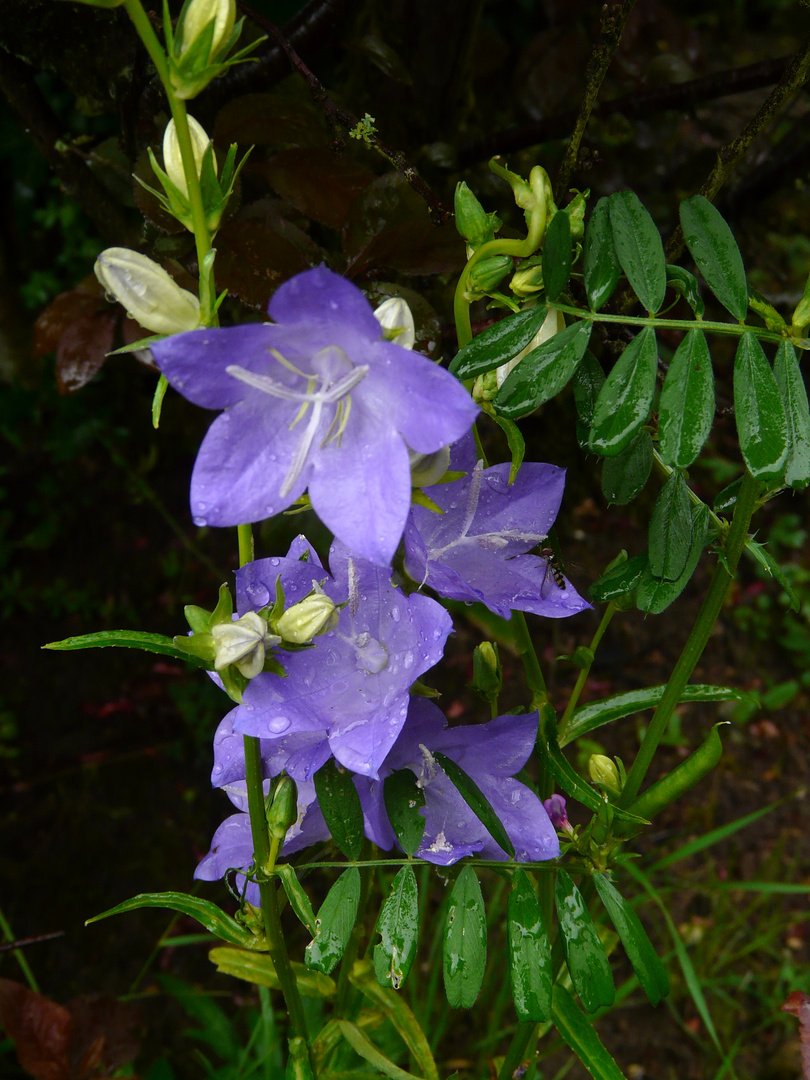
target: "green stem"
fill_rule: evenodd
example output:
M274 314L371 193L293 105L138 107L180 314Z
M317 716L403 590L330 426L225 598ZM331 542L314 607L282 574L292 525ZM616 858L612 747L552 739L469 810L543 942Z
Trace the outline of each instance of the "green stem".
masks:
M535 709L549 700L545 681L526 621L525 614L521 611L513 611L511 618L514 642L525 670L527 683L531 692L531 708Z
M747 471L745 472L725 545L725 558L717 563L712 580L690 634L645 734L635 760L628 774L619 805L626 807L633 802L645 777L661 739L688 682L703 652L720 612L746 542L751 519L756 508L760 485Z
M587 666L581 669L571 695L559 724L558 733L561 740L573 716L578 700L588 678L593 661L593 657L604 634L618 608L614 602L610 601L603 615L589 647L592 657Z
M471 271L482 259L494 255L510 255L514 257L525 258L532 254L536 246L535 237L531 235L524 240L495 239L484 244L472 254L459 278L454 295L453 310L459 349L468 343L473 337L470 316L470 301L467 296L467 289Z
M251 524L241 525L237 527L239 558L239 563L240 567L253 560L255 556L253 535Z
M18 948L13 950L13 954L19 965L32 991L39 994L39 986L31 968L27 961L22 950ZM13 942L15 938L11 928L5 917L4 913L0 909L0 930L4 938L7 943Z

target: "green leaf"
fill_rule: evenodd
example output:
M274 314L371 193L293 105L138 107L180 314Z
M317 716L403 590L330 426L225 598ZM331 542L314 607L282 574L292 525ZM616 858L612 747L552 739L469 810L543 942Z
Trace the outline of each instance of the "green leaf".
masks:
M219 971L251 983L278 990L282 987L271 956L265 953L257 953L229 947L215 947L209 951L209 958ZM327 998L334 998L336 991L335 981L319 972L309 970L301 963L291 961L291 966L300 993L305 996Z
M675 863L700 852L724 840L738 831L754 823L774 809L781 803L776 802L708 832L685 844L657 861L650 869L650 873L667 868ZM714 883L712 887L716 888L718 883Z
M577 439L581 447L586 448L590 437L590 428L593 421L594 409L600 392L605 382L605 375L600 363L590 350L586 350L585 355L574 373L573 380L574 399L578 417L576 428Z
M602 197L595 205L588 223L585 237L583 263L584 282L589 304L592 311L597 311L605 304L612 294L621 275L621 269L614 245L610 219L609 199Z
M329 975L341 958L347 946L356 920L361 886L360 874L355 866L344 871L329 891L318 913L316 921L316 935L305 950L305 962L307 966Z
M387 1016L410 1051L426 1080L438 1080L438 1071L426 1036L416 1017L401 995L389 988L379 985L373 973L371 964L367 960L355 962L349 975L349 981L380 1010Z
M411 967L416 953L418 935L418 894L416 878L411 866L403 866L392 881L391 889L381 909L376 928L382 939L374 948L374 969L379 984L399 990Z
M545 1021L550 1017L553 976L550 943L536 892L524 870L520 869L513 875L511 892L508 899L507 918L510 970L513 999L519 1021L537 1023Z
M425 817L419 812L425 803L424 790L418 785L416 776L409 768L403 768L392 773L383 780L383 798L387 815L399 843L405 853L410 856L414 855L420 845L425 827Z
M742 483L743 476L740 476L721 490L715 498L713 504L713 508L716 513L721 513L728 514L732 512L736 503Z
M594 885L615 927L624 948L642 987L651 1003L656 1006L669 992L669 981L665 970L634 909L620 894L605 874L593 874Z
M402 1069L385 1057L361 1031L358 1027L346 1020L338 1019L333 1021L340 1030L342 1035L356 1053L370 1063L380 1072L392 1080L422 1080L414 1074Z
M210 1047L226 1060L236 1060L241 1052L242 1046L240 1035L232 1021L220 1006L210 996L194 986L181 979L157 972L155 977L162 990L173 997L187 1015L199 1025L187 1033L194 1038ZM151 1069L149 1075L153 1075Z
M694 328L688 332L679 345L669 367L661 394L659 413L660 453L666 463L679 468L688 468L699 454L709 435L714 417L714 379L710 355L705 336L701 330Z
M176 647L172 638L157 634L140 631L116 630L96 632L45 644L42 648L58 651L70 651L91 648L120 647L138 649L171 657L198 667L206 667L205 663Z
M547 229L542 254L542 265L543 281L546 298L550 301L556 300L566 287L570 275L573 245L570 226L570 218L565 211L558 210L551 219Z
M275 869L294 912L310 934L314 936L316 932L316 922L314 912L307 894L300 883L292 865L288 863L277 863Z
M359 796L353 782L352 775L338 765L331 757L314 775L314 782L319 804L326 823L335 842L342 852L351 860L358 860L361 853L364 830L363 814Z
M568 968L575 989L586 1011L592 1013L602 1007L609 1007L614 1001L615 991L609 960L581 894L568 873L560 867L557 872L555 886L555 902L560 930Z
M688 487L683 473L677 470L670 474L659 493L653 508L649 528L649 560L650 570L655 577L670 581L676 581L684 571L692 545L692 510Z
M698 269L721 304L739 321L744 321L748 308L748 291L742 257L730 228L717 209L703 195L696 195L680 204L680 219L685 241Z
M766 481L778 480L782 476L788 457L788 426L782 399L775 378L759 341L749 330L741 337L736 355L734 369L734 399L737 427L742 454L749 472L756 478Z
M477 877L472 867L466 864L461 871L451 892L445 925L443 949L443 967L444 983L447 999L451 1006L468 1008L473 1005L481 988L486 962L486 921L484 903Z
M764 546L751 538L746 541L744 551L768 573L771 577L775 579L785 592L788 598L791 608L796 612L801 611L801 601L791 584L789 579L778 562Z
M608 200L614 245L618 259L631 287L647 311L651 313L657 312L663 304L666 288L666 263L661 237L651 217L633 191L623 191L611 195Z
M645 486L651 472L653 461L653 447L651 434L647 430L643 430L620 454L603 459L601 479L603 492L609 503L617 505L626 505L635 499Z
M494 399L494 406L504 416L515 418L522 416L555 397L571 379L585 353L591 335L592 323L580 320L559 332L526 355L508 375Z
M635 800L630 809L639 816L651 819L693 787L717 766L722 753L722 745L717 728L721 725L716 725L698 749L671 771L648 788ZM621 827L616 830L624 835L629 831Z
M490 413L495 422L503 431L506 437L511 456L510 472L508 482L511 486L514 481L525 456L525 441L521 431L513 421L504 416L500 416L494 413Z
M794 347L789 341L782 341L778 346L774 362L774 375L782 400L787 420L788 440L788 456L784 479L786 484L796 489L804 489L810 481L810 412L806 388Z
M554 987L552 1002L552 1013L555 1027L561 1037L583 1064L595 1080L625 1080L624 1075L602 1043L590 1022L577 1006L575 1000L561 984L557 983Z
M667 581L656 577L648 566L642 574L637 586L636 602L639 609L649 614L658 614L667 608L682 592L690 580L708 540L709 511L705 505L701 505L694 514L692 526L693 537L687 561L682 574L675 581Z
M648 557L646 552L628 559L626 558L609 569L589 587L588 594L590 599L597 603L607 602L612 599L624 596L636 587L644 571L648 566Z
M506 317L479 334L460 350L449 365L449 370L461 380L472 378L494 369L514 358L531 340L539 330L546 316L547 308L543 303Z
M664 684L614 695L599 701L591 702L575 711L569 725L559 733L560 746L564 746L606 724L657 706L666 688ZM678 703L700 702L706 703L755 700L752 694L739 689L701 684L686 686Z
M256 936L225 913L215 903L179 892L140 894L86 921L86 926L110 916L144 908L161 908L173 910L189 916L197 921L210 933L221 940L251 950L259 950L266 949L264 938Z
M486 796L468 774L454 761L439 751L435 751L433 757L454 785L468 806L485 827L499 846L514 860L515 849L504 827Z
M648 418L655 391L658 356L655 333L650 327L644 327L627 347L607 377L596 402L589 444L590 449L603 456L614 456L623 450Z
M683 296L698 319L702 319L705 312L705 305L700 294L698 281L694 274L680 266L668 264L666 268L668 285Z

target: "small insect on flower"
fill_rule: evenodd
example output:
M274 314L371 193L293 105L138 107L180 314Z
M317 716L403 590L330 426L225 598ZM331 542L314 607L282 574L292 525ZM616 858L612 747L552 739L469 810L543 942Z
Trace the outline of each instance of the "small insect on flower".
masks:
M550 547L544 547L540 552L540 557L546 559L546 568L541 589L542 594L548 575L550 574L558 588L562 590L566 588L566 582L560 562L555 552Z

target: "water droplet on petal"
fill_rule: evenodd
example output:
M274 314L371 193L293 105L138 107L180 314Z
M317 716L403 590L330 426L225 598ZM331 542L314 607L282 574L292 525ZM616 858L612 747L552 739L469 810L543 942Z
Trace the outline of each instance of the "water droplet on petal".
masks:
M251 604L259 608L265 606L270 601L270 593L268 588L261 583L251 583L246 590L247 596Z
M202 517L196 516L193 519L193 523L198 527L202 528L207 526L207 519Z
M291 725L291 721L285 716L280 715L271 719L268 723L269 730L275 734L280 734L287 730Z

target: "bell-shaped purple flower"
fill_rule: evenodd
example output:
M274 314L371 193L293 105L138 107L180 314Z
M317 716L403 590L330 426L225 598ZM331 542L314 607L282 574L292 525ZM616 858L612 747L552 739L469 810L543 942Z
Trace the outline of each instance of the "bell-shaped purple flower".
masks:
M322 266L292 278L276 291L267 309L274 322L186 332L152 345L157 364L173 387L198 406L224 410L212 424L200 448L191 480L191 510L196 523L226 527L261 520L285 510L307 490L316 513L348 548L377 565L388 565L402 536L411 500L409 450L430 454L462 436L479 411L460 382L430 360L383 338L383 328L359 288Z
M288 602L296 602L311 589L312 580L318 580L327 596L343 606L335 629L318 636L313 648L283 655L287 678L264 672L251 680L243 695L244 704L232 711L232 731L278 742L291 740L296 750L284 766L296 781L307 780L331 755L352 771L374 777L399 733L407 715L410 685L439 660L453 623L445 610L431 598L418 594L408 597L390 583L390 571L355 557L336 541L330 553L331 578L311 554L310 560L302 563L294 557L308 548L300 537L285 559L262 559L249 564L237 572L238 613L261 608L274 596L276 579L280 576Z
M424 491L443 512L439 514L422 506L413 506L405 532L406 570L415 581L450 599L481 602L502 617L509 618L513 608L548 617L566 617L590 607L558 570L549 566L548 558L528 553L545 540L560 508L566 471L550 464L523 462L513 485L508 483L510 466L504 463L486 469L477 461L471 434L452 447L450 470L467 472L460 480L428 487Z

